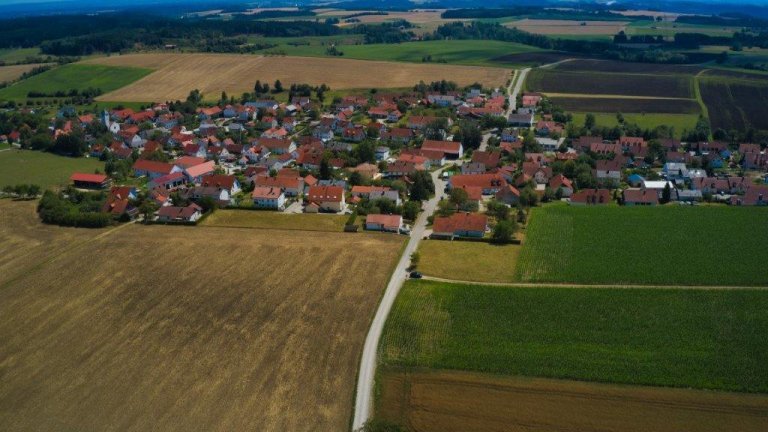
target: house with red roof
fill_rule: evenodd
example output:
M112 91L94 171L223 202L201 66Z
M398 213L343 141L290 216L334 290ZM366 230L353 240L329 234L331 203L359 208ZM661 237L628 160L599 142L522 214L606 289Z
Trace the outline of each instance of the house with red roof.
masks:
M221 175L213 174L202 177L201 182L201 186L206 187L214 187L227 190L231 196L241 192L241 187L237 179L234 175Z
M631 188L623 191L623 204L626 206L654 206L659 204L659 199L658 194L655 190L647 189L637 189Z
M569 197L573 194L574 188L571 180L561 174L559 174L552 177L549 181L548 185L551 190L555 191L562 190L562 197Z
M129 186L116 186L111 188L110 192L102 208L102 212L108 213L117 218L122 217L126 215L131 218L135 217L139 212L137 208L131 205L131 200L135 200L137 196L136 188Z
M70 176L70 180L76 188L87 189L105 189L111 185L111 180L108 176L101 174L76 173L75 172Z
M611 194L609 189L582 189L572 195L569 201L569 204L575 206L604 205L611 203Z
M171 191L176 189L186 184L186 176L181 171L177 171L169 174L158 177L150 180L148 186L149 190L153 190L157 189L165 191Z
M280 187L255 187L251 194L254 207L267 209L284 210L286 198L283 191Z
M289 197L297 196L304 192L304 179L300 177L283 176L271 177L268 174L264 173L252 177L253 181L255 187L272 187L279 188Z
M307 202L305 208L305 212L332 212L337 213L343 211L346 207L344 188L337 186L311 186L308 191L305 198Z
M500 173L488 173L486 174L461 174L450 177L448 184L449 188L480 187L482 190L483 195L494 195L505 186L508 184L506 180Z
M167 175L174 171L174 165L167 163L144 159L138 159L134 164L132 168L135 177L147 176L150 180Z
M463 147L461 143L462 142L429 140L425 140L421 147L422 150L429 151L439 151L443 153L447 159L460 159L463 155Z
M401 215L370 214L366 216L365 223L365 230L393 232L398 233L403 225L403 220Z
M446 217L436 216L434 219L431 237L436 238L445 238L452 239L456 237L481 238L484 236L488 228L487 221L487 216L479 213L457 213Z
M510 206L514 206L518 204L520 199L520 193L518 189L511 185L507 184L500 189L494 196L496 200L504 203Z
M183 169L183 172L186 177L188 182L199 185L205 176L212 175L215 171L216 166L214 161L208 161L201 164L194 165Z
M156 213L157 221L169 223L188 223L197 222L202 216L202 208L196 204L193 203L185 207L168 206L161 207Z

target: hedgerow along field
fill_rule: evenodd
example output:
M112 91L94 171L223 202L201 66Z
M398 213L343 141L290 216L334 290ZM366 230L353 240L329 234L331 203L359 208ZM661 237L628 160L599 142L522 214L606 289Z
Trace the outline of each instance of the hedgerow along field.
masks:
M745 130L749 128L768 130L768 77L762 77L758 75L752 75L753 79L741 79L721 77L710 77L706 74L699 78L702 99L706 105L713 129L735 130Z
M312 85L326 84L333 89L411 87L422 80L426 82L444 79L454 81L461 86L479 82L490 87L503 85L512 76L509 69L499 68L422 63L418 64L357 60L338 58L294 57L267 57L248 55L207 54L131 54L88 60L87 63L114 66L132 65L155 70L151 75L98 98L107 101L159 101L184 99L191 90L198 89L209 99L216 100L223 90L232 96L252 91L255 80L272 83L278 78L286 88L292 83L306 83Z
M3 379L0 388L0 430L228 430L341 431L349 427L359 357L375 308L402 248L400 236L362 235L353 239L342 233L313 233L248 229L127 225L111 230L89 230L41 226L34 215L35 202L0 201L0 353Z
M115 90L133 82L151 73L150 69L128 65L117 67L89 64L82 64L78 63L61 66L26 79L0 90L0 100L11 100L18 101L27 100L29 91L51 94L58 91L81 90L89 88L99 88L105 93Z
M453 369L499 374L570 379L600 382L763 393L768 392L768 346L763 342L768 330L768 290L623 289L611 288L516 288L453 284L429 281L408 281L400 293L386 324L380 348L380 359L385 366L412 368Z
M768 259L768 218L768 208L716 207L705 206L697 207L668 206L658 207L592 207L548 206L533 210L526 232L526 238L517 264L517 279L526 282L551 282L588 284L707 285L768 286L768 274L760 270Z

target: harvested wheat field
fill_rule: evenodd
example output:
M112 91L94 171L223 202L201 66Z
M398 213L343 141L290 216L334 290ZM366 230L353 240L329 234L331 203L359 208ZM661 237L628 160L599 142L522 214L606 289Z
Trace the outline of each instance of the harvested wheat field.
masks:
M41 66L45 66L47 64L23 64L19 65L0 66L0 83L5 82L13 81L21 77L22 74L27 72L37 67Z
M527 19L528 18L504 24L509 27L515 27L520 30L536 34L553 35L613 35L625 29L628 22L612 21L588 21L566 20L547 20Z
M502 85L509 76L509 70L500 68L429 64L412 64L331 58L285 57L268 57L248 55L208 54L130 54L89 60L85 62L118 66L132 66L155 69L153 73L125 87L101 96L99 100L148 102L184 99L192 89L198 89L205 95L218 98L221 91L236 95L251 91L256 80L272 83L278 78L286 88L292 83L326 84L333 89L410 87L422 80L426 82L444 79L454 81L461 85L468 85L477 82L490 86Z
M70 244L68 250L48 261L29 254L23 261L42 263L14 279L0 274L0 431L118 430L122 431L179 430L339 431L348 428L359 356L370 320L402 243L398 236L350 234L214 228L127 225L112 231L80 231L91 240ZM0 228L0 245L16 234L14 222L5 220ZM65 232L62 239L52 236L57 245L65 244L70 232Z
M763 431L768 423L768 396L680 389L611 385L572 381L517 377L506 377L455 371L407 371L387 369L380 374L381 394L377 413L377 417L410 427L415 432L473 432L548 431L611 432L738 431L742 432Z

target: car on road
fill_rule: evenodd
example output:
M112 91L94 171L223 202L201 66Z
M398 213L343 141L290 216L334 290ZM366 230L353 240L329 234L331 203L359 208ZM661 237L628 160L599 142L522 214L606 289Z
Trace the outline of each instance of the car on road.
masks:
M410 273L409 277L412 279L421 279L423 276L420 272L414 271Z

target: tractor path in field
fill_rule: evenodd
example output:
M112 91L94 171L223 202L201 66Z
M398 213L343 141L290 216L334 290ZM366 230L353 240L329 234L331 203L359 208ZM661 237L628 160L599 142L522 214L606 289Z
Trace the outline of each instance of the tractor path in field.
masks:
M485 282L461 280L442 278L424 275L421 279L433 281L449 283L519 288L560 288L591 289L595 288L602 289L620 288L621 289L687 289L710 290L768 290L768 287L762 286L718 286L696 285L660 285L628 284L624 283L610 284L590 284L546 282Z

